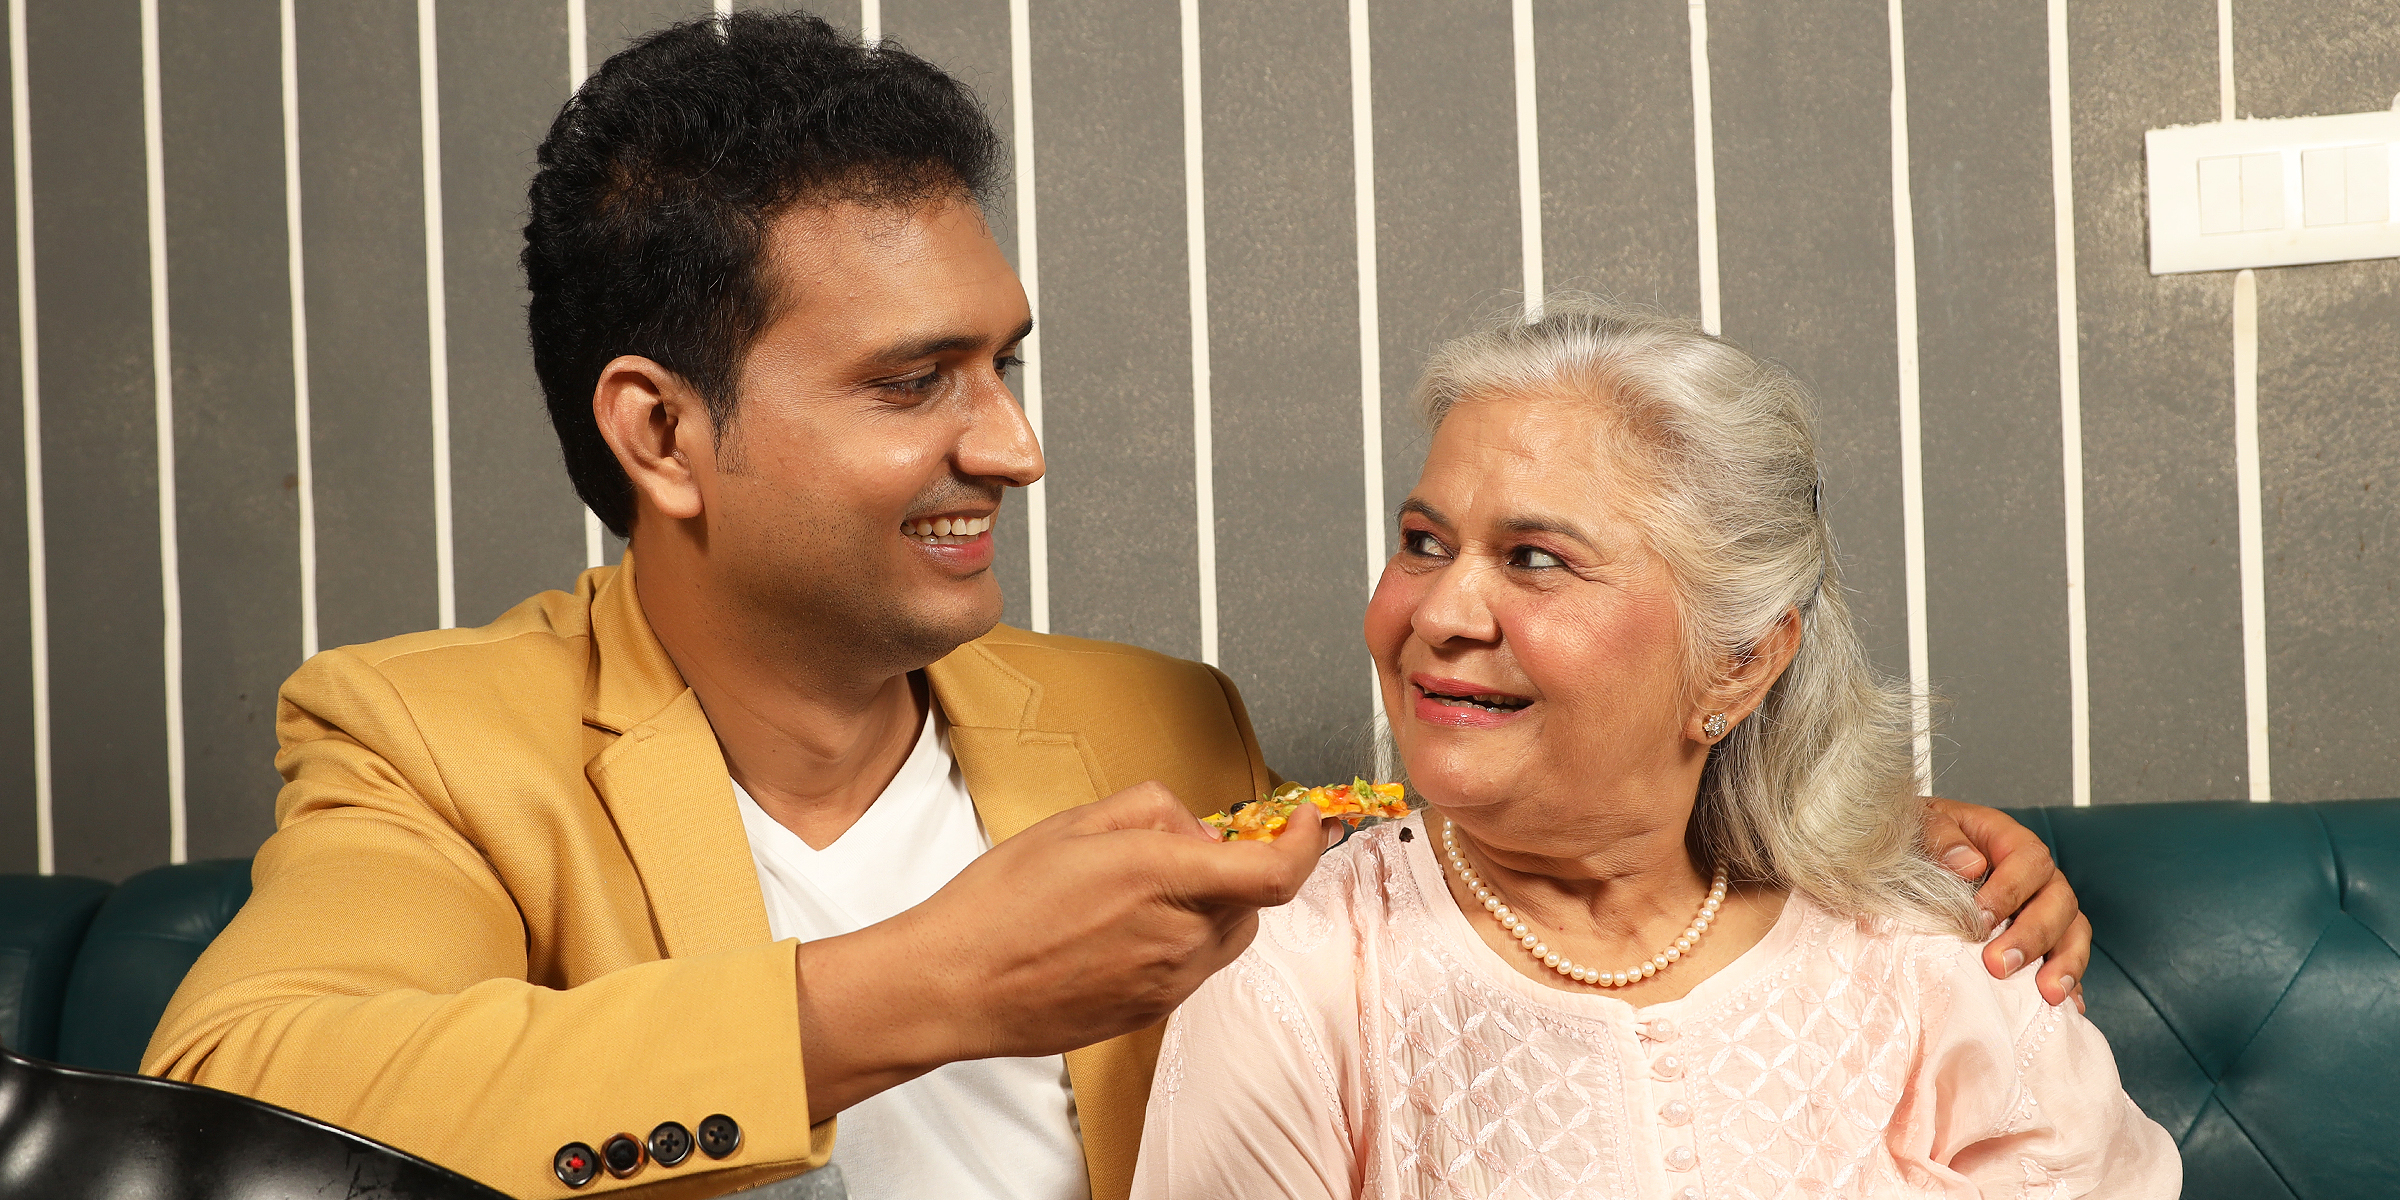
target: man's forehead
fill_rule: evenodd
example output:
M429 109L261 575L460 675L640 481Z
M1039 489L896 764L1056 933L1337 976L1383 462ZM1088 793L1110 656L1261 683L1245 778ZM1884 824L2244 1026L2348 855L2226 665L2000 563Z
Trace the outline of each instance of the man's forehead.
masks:
M957 331L962 323L1012 328L1024 319L1022 288L994 239L978 205L963 197L910 206L887 206L841 203L793 209L775 218L768 235L764 280L777 294L777 319L795 316L854 327L860 335L883 340L940 336Z

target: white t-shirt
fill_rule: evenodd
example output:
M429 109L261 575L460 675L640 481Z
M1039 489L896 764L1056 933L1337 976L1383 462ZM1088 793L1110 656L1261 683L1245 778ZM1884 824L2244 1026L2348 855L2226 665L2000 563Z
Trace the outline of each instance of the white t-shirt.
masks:
M957 1061L869 1098L840 1113L832 1162L840 1166L852 1200L918 1200L931 1197L1002 1200L1086 1200L1090 1194L1074 1104L1062 1056ZM937 705L898 774L858 821L830 846L818 851L769 816L737 782L734 786L774 938L820 939L857 931L923 902L993 844L972 805Z

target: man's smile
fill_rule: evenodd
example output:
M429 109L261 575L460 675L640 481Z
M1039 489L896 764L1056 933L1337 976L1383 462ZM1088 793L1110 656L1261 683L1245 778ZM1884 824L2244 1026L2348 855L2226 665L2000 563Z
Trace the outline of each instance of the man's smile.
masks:
M994 518L991 514L978 517L945 517L914 519L902 522L902 531L904 535L923 544L953 546L970 544L993 526Z

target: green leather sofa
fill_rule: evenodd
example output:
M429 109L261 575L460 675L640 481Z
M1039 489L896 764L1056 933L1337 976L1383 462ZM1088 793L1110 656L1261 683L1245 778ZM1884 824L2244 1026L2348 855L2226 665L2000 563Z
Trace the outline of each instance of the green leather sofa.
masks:
M2191 1200L2360 1200L2400 1196L2400 800L2261 805L2219 802L2019 810L2016 815L2048 841L2096 926L2096 951L2086 984L2090 1016L2108 1035L2129 1093L2182 1144ZM179 978L248 895L247 862L225 861L160 868L116 886L69 878L0 877L0 1044L72 1064L131 1071Z

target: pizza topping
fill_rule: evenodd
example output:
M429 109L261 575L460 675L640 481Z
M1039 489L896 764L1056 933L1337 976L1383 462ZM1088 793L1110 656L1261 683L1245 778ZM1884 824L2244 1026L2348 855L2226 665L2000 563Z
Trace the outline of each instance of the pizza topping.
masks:
M1225 841L1273 841L1301 803L1312 803L1327 817L1342 820L1355 827L1368 817L1394 819L1408 815L1403 786L1397 783L1376 784L1357 778L1352 783L1313 788L1287 781L1257 799L1236 804L1227 810L1201 819Z

